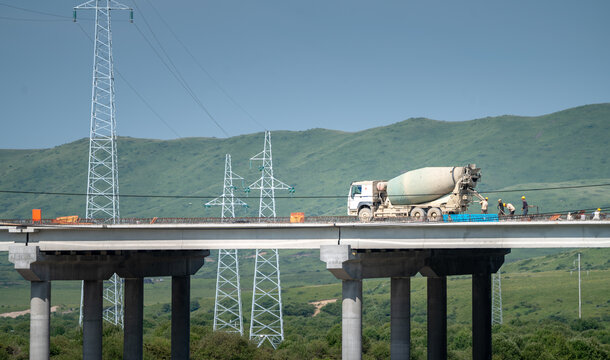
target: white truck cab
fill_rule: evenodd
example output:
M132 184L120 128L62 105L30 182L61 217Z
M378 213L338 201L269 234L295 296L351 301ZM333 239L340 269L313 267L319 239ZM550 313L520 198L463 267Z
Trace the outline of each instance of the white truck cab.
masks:
M377 197L375 185L375 181L359 181L355 182L352 182L348 197L348 215L355 216L359 216L359 210L365 208L370 209L374 208L374 203ZM372 212L364 215L372 217Z

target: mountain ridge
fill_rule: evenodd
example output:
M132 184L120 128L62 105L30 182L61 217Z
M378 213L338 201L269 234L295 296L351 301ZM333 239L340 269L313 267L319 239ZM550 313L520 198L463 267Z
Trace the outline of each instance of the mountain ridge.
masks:
M610 169L606 160L610 145L606 138L610 131L610 103L576 107L537 117L523 117L507 115L457 122L412 118L392 124L355 132L316 128L302 131L272 131L274 170L276 178L296 187L297 194L307 199L278 199L278 216L286 216L289 212L302 211L309 215L345 215L345 195L350 181L368 179L389 179L405 171L427 166L462 166L473 162L483 169L483 178L478 190L497 190L529 183L585 183L590 179L610 179ZM167 140L120 137L118 141L120 191L124 194L197 195L213 198L222 193L225 153L231 153L234 171L248 180L238 186L246 186L260 178L256 164L250 164L249 158L263 150L263 132L222 139L195 137ZM0 149L0 190L85 193L86 192L88 139L84 138L48 149ZM53 217L71 214L84 215L84 196L23 195L0 193L0 218L28 218L32 208L43 208L43 217ZM172 217L218 216L220 210L204 210L201 203L176 199L140 199L122 198L121 215L125 217L163 216ZM546 209L561 210L561 206L588 208L610 203L610 198L603 193L591 197L583 192L582 204L560 202L557 198L565 194L544 195L530 194L537 201L544 201ZM237 196L251 200L251 209L239 215L256 216L257 193L238 192ZM574 191L567 197L578 200L578 193Z

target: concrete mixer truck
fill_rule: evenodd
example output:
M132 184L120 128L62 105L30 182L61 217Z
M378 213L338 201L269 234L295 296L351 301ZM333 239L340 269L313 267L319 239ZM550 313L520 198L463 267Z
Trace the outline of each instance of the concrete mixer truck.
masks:
M473 195L480 199L484 198L473 189L481 177L480 169L473 164L463 167L429 167L408 171L388 181L379 180L367 181L356 181L351 183L348 199L348 215L358 216L360 221L367 222L375 218L405 217L409 216L418 220L428 219L432 221L439 221L444 214L456 214L466 211Z

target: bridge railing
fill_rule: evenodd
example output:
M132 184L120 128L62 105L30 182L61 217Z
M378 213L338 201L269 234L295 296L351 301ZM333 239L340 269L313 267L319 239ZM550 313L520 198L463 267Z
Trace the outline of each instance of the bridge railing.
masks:
M444 215L440 222L518 222L579 221L594 221L591 213L578 213L571 215L571 220L566 213L546 213L548 214L516 215L503 215L491 214L487 215L477 214L456 214ZM132 225L137 224L143 225L148 224L168 225L175 224L246 224L269 223L290 223L290 217L263 218L255 217L222 218L216 217L199 217L193 218L177 217L173 218L159 217L149 218L121 218L118 224ZM0 226L35 226L111 224L108 219L84 219L76 217L70 217L70 219L63 218L51 219L43 219L39 221L34 221L30 219L18 219L0 220ZM359 223L358 217L349 216L307 216L303 219L303 223ZM376 218L371 222L398 223L437 223L427 219L416 219L409 217L395 217L382 219ZM601 214L600 220L605 221L610 220L606 214Z

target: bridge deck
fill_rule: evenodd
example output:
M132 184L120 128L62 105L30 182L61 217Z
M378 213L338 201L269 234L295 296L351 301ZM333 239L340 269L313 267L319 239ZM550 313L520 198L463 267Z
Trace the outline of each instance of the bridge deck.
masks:
M400 223L384 222L362 223L271 223L193 224L47 225L0 226L0 251L7 251L9 246L15 244L34 244L44 251L104 251L127 250L185 250L230 248L239 249L269 248L286 249L317 249L322 245L350 245L354 249L429 249L492 248L559 248L610 247L610 221L572 221L538 222L516 221L456 223Z

